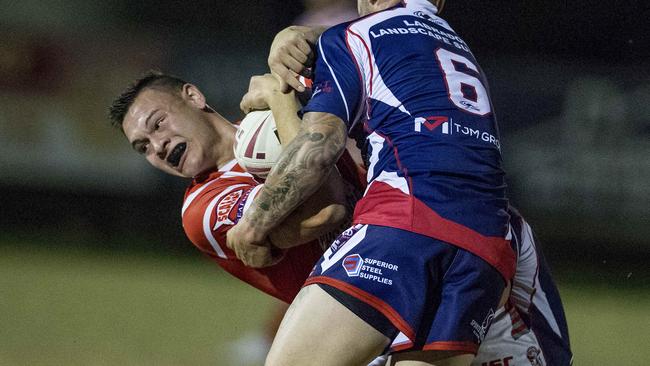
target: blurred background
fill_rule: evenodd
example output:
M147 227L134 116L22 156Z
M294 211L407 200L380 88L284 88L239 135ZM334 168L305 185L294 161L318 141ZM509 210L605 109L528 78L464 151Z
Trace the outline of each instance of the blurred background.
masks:
M264 354L265 328L276 306L273 300L230 278L192 247L179 225L182 196L187 182L157 173L130 149L120 131L111 128L105 111L126 85L152 67L196 83L206 94L211 105L232 121L241 117L238 106L251 75L266 72L266 55L274 34L287 25L338 22L354 16L354 0L216 1L36 0L0 1L0 326L0 365L255 365ZM619 2L563 1L485 1L449 0L443 15L470 46L487 75L500 126L511 199L533 225L541 241L564 300L577 365L650 365L650 129L650 4L641 0Z

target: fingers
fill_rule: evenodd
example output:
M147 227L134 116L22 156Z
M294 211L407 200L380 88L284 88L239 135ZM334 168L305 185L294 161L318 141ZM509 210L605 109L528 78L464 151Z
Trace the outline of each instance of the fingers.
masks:
M298 74L286 66L281 61L276 63L270 63L269 65L272 72L278 79L280 83L280 90L284 93L289 92L292 88L297 90L301 92L304 91L304 87L297 78Z
M309 78L310 74L307 63L311 60L311 49L305 41L301 46L297 46L283 47L278 51L278 55L269 57L269 66L273 74L280 76L280 90L284 93L288 92L292 88L300 92L305 90L304 86L297 80L297 76L300 74ZM304 48L308 49L305 52Z
M238 258L247 266L254 268L263 268L277 263L281 257L276 254L275 256L270 246L265 246L250 244L241 244L236 247L235 251Z
M299 63L300 67L305 67L310 55L311 51L310 47L305 43L307 42L303 42L298 44L287 46L281 54L285 58L289 56ZM305 44L306 46L306 52L305 49Z
M310 45L305 39L302 39L297 42L296 42L295 46L298 50L298 51L306 56L304 60L299 60L304 64L308 63L307 62L311 57L312 53L312 49ZM306 66L310 66L312 65L308 65Z
M276 79L269 74L265 74L251 77L249 85L248 91L242 98L240 105L240 109L246 114L253 110L263 110L269 108L268 97L277 92L278 86Z
M291 53L281 56L281 61L284 66L290 70L297 74L301 73L305 68L304 62L307 60L307 56L301 53L297 52L295 54ZM305 61L300 61L303 60Z
M241 111L245 114L247 114L253 109L252 104L251 97L249 93L246 93L242 98L241 102L240 103L240 107Z
M287 70L282 78L281 85L285 85L288 86L284 89L280 89L283 93L287 93L291 91L291 89L295 89L299 92L305 92L305 87L298 78L299 75L295 72L291 70Z

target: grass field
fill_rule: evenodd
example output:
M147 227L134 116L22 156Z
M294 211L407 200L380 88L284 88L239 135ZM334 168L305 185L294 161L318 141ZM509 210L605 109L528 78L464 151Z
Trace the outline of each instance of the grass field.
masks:
M255 331L266 319L273 300L227 276L201 257L175 258L138 254L59 250L51 247L41 249L13 246L0 246L0 365L218 365L239 366L247 363L232 358L231 345L241 337ZM650 365L650 288L619 286L597 281L593 283L564 270L558 278L568 317L576 365Z

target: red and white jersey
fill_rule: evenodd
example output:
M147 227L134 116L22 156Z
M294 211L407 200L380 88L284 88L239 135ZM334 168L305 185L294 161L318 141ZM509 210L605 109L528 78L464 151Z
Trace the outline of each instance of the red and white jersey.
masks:
M260 290L285 302L291 302L300 289L313 267L324 251L323 245L318 240L286 250L285 255L281 262L269 267L257 269L245 266L226 245L226 232L236 224L252 203L255 196L260 192L263 184L244 170L234 159L218 170L209 172L196 177L186 191L182 211L182 223L187 236L196 247L211 257L225 270L234 276ZM339 162L338 167L344 179L354 185L357 192L362 191L358 184L359 178L353 161L346 152Z

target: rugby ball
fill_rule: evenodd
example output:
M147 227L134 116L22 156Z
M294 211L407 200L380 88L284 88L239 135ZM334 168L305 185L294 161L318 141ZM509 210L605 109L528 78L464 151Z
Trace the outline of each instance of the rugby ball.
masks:
M270 110L263 111L253 111L247 114L241 122L236 133L236 139L234 147L234 154L240 166L250 173L261 178L265 178L273 167L277 162L282 150L278 135L275 121Z

